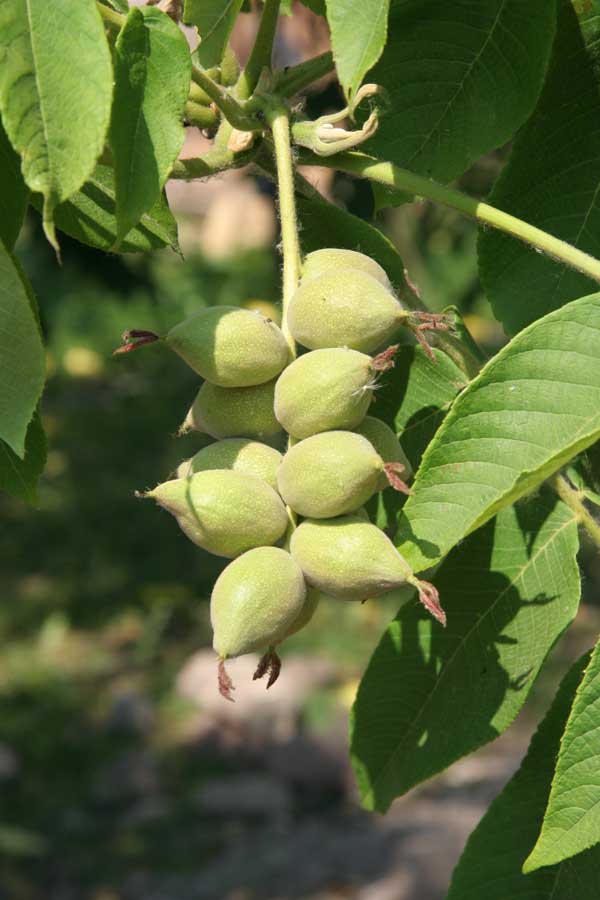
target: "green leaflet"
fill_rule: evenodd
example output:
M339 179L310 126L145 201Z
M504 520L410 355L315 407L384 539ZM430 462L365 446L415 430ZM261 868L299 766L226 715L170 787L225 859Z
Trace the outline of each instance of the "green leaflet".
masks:
M0 436L17 456L23 459L25 452L25 436L43 388L45 373L44 351L31 290L17 261L0 241L0 392L2 396L0 407Z
M56 246L53 217L55 207L76 192L92 172L102 149L109 121L112 92L112 67L102 22L94 0L53 0L51 14L46 0L5 0L0 6L0 105L4 127L13 146L21 156L23 176L30 189L44 195L44 227L49 240Z
M19 158L13 149L0 122L0 239L8 248L12 250L17 239L24 217L27 205L28 191L22 177Z
M399 527L398 546L416 571L424 570L443 557L460 540L490 519L495 513L536 488L553 473L600 437L600 293L577 300L528 327L509 343L484 368L459 397L425 453Z
M577 524L573 514L548 489L533 505L525 502L501 512L495 520L469 538L450 554L433 577L449 622L445 630L415 601L405 605L388 627L374 653L361 682L351 717L351 755L364 806L384 811L396 797L502 733L510 725L523 704L549 650L574 617L579 603L580 581L576 558L578 547Z
M559 754L540 834L534 848L524 864L523 871L528 873L545 866L553 865L577 854L600 841L600 783L598 777L600 753L599 741L600 731L600 642L596 646L577 691L561 741Z
M467 169L474 160L507 141L527 118L534 106L543 82L555 26L555 3L546 0L469 0L400 0L391 7L388 41L381 60L370 75L370 80L383 86L390 100L377 132L368 145L369 152L416 172L443 181L449 181ZM394 197L380 192L382 202L395 203Z
M185 0L183 18L185 24L194 25L198 28L200 43L196 52L199 62L205 67L212 67L220 64L223 55L237 17L243 5L243 0Z
M576 689L589 656L585 655L568 672L550 709L532 740L527 754L519 770L492 804L470 838L454 873L447 900L506 900L517 897L521 900L593 900L600 896L600 849L596 847L554 867L545 868L528 875L523 875L521 869L523 861L536 838L550 787L555 760Z
M98 165L92 176L77 194L57 208L55 219L58 228L81 242L103 250L113 250L117 237L117 229L115 205L114 172L110 167ZM145 252L167 246L178 252L177 225L169 209L166 199L163 194L150 210L143 214L140 221L119 245L119 252ZM39 195L33 195L32 204L39 209L41 204Z
M181 31L169 17L157 8L132 8L116 42L115 57L115 98L110 129L110 143L113 154L116 188L117 236L120 241L140 219L158 200L167 178L184 142L183 116L191 75L191 61L187 43Z
M338 77L346 95L350 99L355 95L362 82L365 75L375 64L382 54L386 41L389 0L326 0L327 18L331 34L331 43Z
M35 504L37 500L37 482L44 468L46 460L46 440L38 411L36 412L28 427L25 442L25 453L23 459L19 458L4 441L0 441L0 491L4 491L31 504Z
M532 117L516 140L511 156L490 197L491 203L545 230L593 255L600 254L600 192L600 132L597 126L600 115L600 0L581 2L560 1L556 41L545 87ZM481 233L479 243L480 274L495 314L511 335L529 323L594 288L590 279L564 265L538 254L518 241L491 229Z

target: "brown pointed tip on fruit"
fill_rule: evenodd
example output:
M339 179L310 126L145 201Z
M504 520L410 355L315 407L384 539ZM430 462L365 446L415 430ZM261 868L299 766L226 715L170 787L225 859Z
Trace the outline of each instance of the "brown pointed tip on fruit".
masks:
M174 515L181 529L193 543L218 556L233 558L253 548L274 544L282 538L287 528L288 518L286 510L279 496L266 482L254 476L231 470L208 470L199 472L188 478L168 481L145 494Z
M356 428L364 418L371 402L376 379L371 367L371 357L347 348L331 348L312 351L301 356L283 371L276 383L275 392L275 414L282 427L299 440L327 430Z
M355 600L362 601L379 595L407 583L417 587L421 601L439 621L445 624L445 617L435 588L427 582L420 581L386 535L376 526L356 516L345 516L327 520L306 519L294 532L290 544L290 551L302 570L308 584L331 596L344 600Z
M395 295L371 275L356 269L337 268L327 271L310 278L304 278L290 301L287 317L289 329L294 339L307 348L315 350L330 347L346 347L368 353L374 351L389 341L409 315Z
M332 270L349 269L358 269L368 274L377 280L388 291L392 291L392 286L386 273L380 265L365 254L356 251L340 248L324 248L308 254L304 261L302 269L302 279L308 279L320 275Z
M292 446L284 457L278 471L278 489L286 504L301 516L323 519L343 515L357 510L377 491L385 468L384 462L369 441L361 435L350 431L327 431L309 437Z
M249 653L272 649L283 640L301 613L306 599L306 585L301 569L289 553L283 549L272 547L261 547L249 551L236 559L225 568L215 583L211 598L210 612L214 636L213 647L221 660Z
M228 306L213 306L200 311L171 329L164 339L167 345L182 357L189 366L205 379L216 385L232 388L258 385L271 380L278 375L289 361L289 347L279 327L259 312Z
M217 439L232 437L243 437L264 439L269 438L281 432L281 426L275 416L274 407L275 381L271 381L264 384L241 388L223 388L207 381L202 385L182 427L183 432L193 430L208 434Z
M272 489L277 490L277 471L283 458L277 450L263 443L247 438L228 438L209 445L201 449L191 458L181 463L177 469L177 478L186 478L198 472L213 469L231 469L263 479Z
M411 464L403 450L396 434L386 423L376 417L366 416L355 431L369 440L377 452L386 464L400 464L403 468L400 474L403 483L411 480L413 473ZM385 472L380 479L379 489L383 490L388 486L389 480Z

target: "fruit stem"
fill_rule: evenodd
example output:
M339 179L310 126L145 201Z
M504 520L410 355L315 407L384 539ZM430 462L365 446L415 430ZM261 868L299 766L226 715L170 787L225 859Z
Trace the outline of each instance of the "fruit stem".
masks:
M287 314L290 301L299 284L301 259L298 235L294 177L290 133L290 112L284 103L273 98L273 102L266 107L265 114L272 131L277 175L282 244L283 266L282 317L282 329L293 356L296 357L296 345L288 329Z
M392 163L358 152L347 152L331 157L323 157L301 150L299 154L299 162L305 165L315 165L332 167L356 176L370 179L398 191L410 194L417 198L425 198L454 209L465 215L521 240L541 252L600 283L600 261L558 238L512 215L454 189L396 166Z
M251 113L247 112L242 104L237 101L224 87L213 80L201 66L192 64L192 79L209 97L221 111L223 115L232 126L241 131L248 131L261 130L262 126L260 121Z

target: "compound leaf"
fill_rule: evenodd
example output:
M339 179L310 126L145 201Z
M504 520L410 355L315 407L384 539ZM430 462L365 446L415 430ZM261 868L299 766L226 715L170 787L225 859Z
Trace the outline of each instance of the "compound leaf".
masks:
M550 709L532 740L527 754L519 770L492 804L470 838L454 873L447 900L505 900L517 897L521 900L581 900L600 896L600 849L596 847L556 866L541 869L532 874L522 875L522 863L537 836L549 792L556 756L583 668L589 658L587 654L575 664L565 677Z
M424 455L399 527L399 548L416 571L427 568L444 556L454 545L516 499L532 491L559 468L600 438L600 293L568 304L528 327L499 352L459 396Z
M37 482L44 468L46 460L46 440L39 414L36 412L28 427L25 442L25 451L23 459L19 458L9 446L4 441L0 441L0 491L4 491L31 504L37 503Z
M2 398L0 405L0 437L20 459L25 457L25 436L43 388L45 372L44 350L30 288L20 266L13 255L0 243L0 391Z
M491 203L545 230L591 254L600 255L600 130L597 123L600 119L600 0L579 1L561 0L556 40L547 80L538 105L532 117L516 140L511 156L491 195ZM593 289L591 281L583 275L530 249L520 242L495 231L481 233L479 241L480 274L495 314L509 334L514 334L534 320Z
M0 240L4 242L5 246L12 250L17 239L24 217L27 206L28 192L21 173L19 158L12 147L0 122Z
M393 799L505 731L523 704L549 650L576 613L581 590L576 557L578 547L577 524L574 514L547 490L532 504L525 501L500 513L497 518L453 550L433 577L449 620L445 630L414 600L403 606L376 648L361 683L351 717L351 756L365 807L385 811Z
M185 0L183 18L186 24L194 25L198 28L200 43L196 52L199 62L206 67L216 66L220 63L237 17L243 5L243 0Z
M599 772L600 752L599 748L600 726L600 644L598 642L578 689L561 741L559 754L540 834L534 848L523 866L523 872L531 872L541 867L553 865L577 854L600 841L600 783Z
M191 70L191 59L187 43L180 29L165 13L153 7L131 9L115 44L115 99L110 130L110 141L113 154L116 188L117 236L121 240L159 198L167 178L183 144L184 136L183 115L189 89Z
M338 77L347 97L351 98L359 88L365 75L375 64L382 54L386 41L389 0L326 0L327 18L331 33L331 44Z
M83 243L104 250L113 250L117 237L117 232L114 172L110 167L98 165L92 176L78 192L65 203L61 204L56 211L56 224L59 229ZM162 194L153 207L143 214L139 222L119 244L118 252L145 252L167 246L178 252L177 225L165 198ZM33 194L32 203L37 208L41 208L41 197Z
M369 78L386 89L389 103L376 134L369 144L373 153L411 170L444 181L454 179L479 157L509 140L531 113L542 86L555 28L555 3L545 0L469 0L400 0L391 8L388 41L382 57Z
M21 157L23 177L30 188L44 196L44 226L48 238L56 245L53 217L55 207L76 192L92 172L102 149L109 121L112 92L112 71L110 55L101 18L94 0L54 0L50 10L47 0L5 0L0 6L0 105L4 127L13 146Z

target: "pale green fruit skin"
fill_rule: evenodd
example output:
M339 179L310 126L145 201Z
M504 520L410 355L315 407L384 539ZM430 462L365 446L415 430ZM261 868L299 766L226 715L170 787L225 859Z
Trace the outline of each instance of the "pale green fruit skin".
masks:
M191 428L219 439L231 437L266 438L281 432L281 426L275 416L274 403L275 380L261 385L243 388L224 388L206 381L201 387L184 423L183 430Z
M269 381L278 375L289 361L289 347L279 327L258 312L227 306L215 306L203 310L172 328L165 338L165 342L197 373L215 385L232 388L253 386Z
M289 330L296 341L311 350L331 347L346 347L367 353L374 351L390 341L405 317L403 307L395 296L370 275L359 270L347 268L325 272L317 276L303 280L291 299L287 315Z
M315 277L331 270L339 270L349 268L358 269L370 275L374 278L390 292L393 288L386 273L380 265L368 256L359 252L341 248L324 248L308 254L305 259L302 269L302 280Z
M287 505L300 515L313 518L330 518L355 511L370 499L377 490L384 467L383 461L369 441L361 435L347 431L329 431L314 435L299 442L288 450L279 468L277 477L279 492Z
M404 472L401 476L404 481L409 481L413 475L413 469L394 431L384 422L376 417L366 416L361 423L355 430L357 434L364 436L373 446L385 463L394 462L401 463L404 467ZM380 479L379 490L383 490L390 485L384 472Z
M412 574L411 568L384 533L374 525L357 516L346 516L328 520L308 519L301 523L292 536L290 547L292 555L301 568L308 583L325 593L339 599L360 601L380 595L405 583Z
M275 391L275 415L283 428L299 440L324 431L339 429L351 430L358 426L366 414L372 399L371 387L374 382L370 356L343 347L312 351L300 357L284 370L277 381Z
M250 652L266 650L282 641L303 611L307 592L305 581L300 568L287 551L272 547L261 547L245 553L226 567L215 583L211 598L210 613L214 636L213 647L221 659L239 656Z
M218 556L233 558L253 548L275 544L285 533L288 522L286 510L278 494L263 480L250 475L231 470L209 470L194 474L191 478L179 479L166 482L144 495L154 499L163 507L173 514L182 530L193 543Z
M283 458L277 450L263 443L246 438L228 438L205 447L199 451L191 458L181 463L177 470L177 478L186 478L200 471L216 469L231 469L263 479L272 489L277 490L277 471Z
M289 637L303 629L312 619L318 606L321 594L317 589L307 586L306 598L300 612L290 627L286 632L283 639Z

